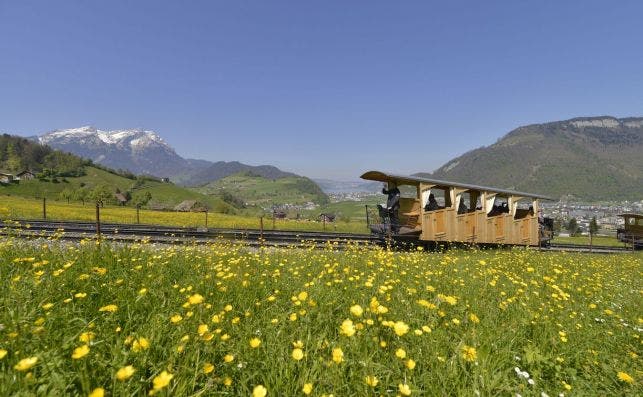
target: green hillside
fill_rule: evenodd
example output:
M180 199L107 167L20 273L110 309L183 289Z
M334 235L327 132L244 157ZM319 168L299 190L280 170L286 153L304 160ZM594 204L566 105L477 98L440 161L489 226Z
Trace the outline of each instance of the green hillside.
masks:
M197 192L214 196L225 197L229 200L237 201L240 206L256 206L265 208L275 205L279 206L287 204L300 205L310 202L323 205L329 203L328 196L310 179L303 177L287 177L276 179L270 179L248 172L242 172L221 179L196 188L191 189Z
M643 194L643 118L618 119L607 117L581 118L558 122L531 125L514 130L492 145L474 150L452 160L431 174L419 174L441 179L546 194L556 198L569 195L579 199L592 200L642 200Z
M105 204L117 204L115 193L119 192L128 200L125 205L134 206L138 203L147 208L170 209L185 200L194 200L216 212L234 212L233 208L218 197L206 195L167 183L162 182L156 178L136 176L128 172L119 172L94 164L90 161L71 154L63 152L24 138L3 134L0 138L0 172L14 175L23 170L31 170L36 177L8 183L0 183L0 195L8 195L33 198L46 198L52 200L74 201L83 202L95 200L99 195Z
M78 177L64 177L48 178L44 180L37 179L20 181L19 183L4 184L0 185L0 195L9 195L33 198L40 198L45 197L52 200L67 201L63 192L69 192L73 194L68 201L83 201L79 192L85 192L84 198L87 202L91 193L97 187L107 188L110 192L115 193L117 189L123 193L128 192L134 198L146 192L151 193L151 199L146 207L171 209L179 203L185 200L196 200L207 205L212 210L216 212L231 212L232 208L217 197L204 195L172 184L162 182L149 178L143 178L129 179L92 166L86 166L84 170L85 175ZM115 203L115 199L110 198L107 202ZM128 202L127 205L132 206L134 202Z

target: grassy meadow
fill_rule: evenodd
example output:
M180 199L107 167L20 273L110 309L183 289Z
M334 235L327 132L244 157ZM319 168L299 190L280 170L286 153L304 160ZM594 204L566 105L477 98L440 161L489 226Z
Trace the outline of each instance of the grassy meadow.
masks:
M52 241L27 241L0 239L0 307L0 395L153 395L340 396L363 395L570 396L641 395L643 376L641 361L643 317L642 255L638 254L606 255L551 254L529 250L449 251L445 253L402 252L356 247L343 251L300 248L260 249L217 243L207 246L108 245L90 241L74 244Z
M188 227L205 227L205 214L201 212L182 212L145 210L141 209L139 215L141 224L149 224ZM42 219L42 200L11 196L0 196L0 219ZM95 207L91 202L85 205L73 202L69 204L65 202L47 200L47 219L56 220L95 221ZM221 228L260 229L260 216L223 214L219 213L208 213L208 228ZM111 223L136 223L136 209L131 207L105 206L101 211L101 221ZM306 220L279 219L275 220L275 230L323 231L324 226L321 222ZM331 232L362 233L369 233L364 221L326 223L326 231ZM264 218L264 229L271 230L273 225L272 219Z

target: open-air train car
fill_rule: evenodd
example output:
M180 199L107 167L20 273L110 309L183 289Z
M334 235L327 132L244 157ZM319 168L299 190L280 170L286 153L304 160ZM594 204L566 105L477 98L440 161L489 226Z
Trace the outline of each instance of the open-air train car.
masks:
M620 214L619 216L624 218L624 224L622 228L617 229L617 236L618 240L623 242L628 245L631 245L633 249L638 250L643 249L643 214L631 213Z
M547 218L541 218L539 223L540 200L553 200L541 195L419 177L395 175L377 171L370 171L361 175L362 179L386 183L389 189L396 186L401 191L400 206L395 222L380 219L380 224L369 225L372 232L382 237L402 241L422 243L457 242L481 244L498 244L538 246L547 244L552 237L553 222ZM432 195L433 206L426 204Z

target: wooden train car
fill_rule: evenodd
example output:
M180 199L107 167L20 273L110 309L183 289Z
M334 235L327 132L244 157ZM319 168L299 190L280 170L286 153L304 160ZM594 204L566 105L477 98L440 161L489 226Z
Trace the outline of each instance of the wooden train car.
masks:
M397 187L400 193L399 208L396 214L387 214L385 208L380 206L380 223L369 225L374 234L402 241L424 243L457 242L481 244L497 244L538 246L548 243L552 235L553 222L549 219L539 218L540 200L552 200L551 198L541 195L419 177L395 175L378 171L368 171L360 177L366 180L384 182L387 190Z
M619 216L624 218L624 227L617 229L617 236L618 240L623 242L628 245L631 245L633 249L640 250L638 249L643 249L643 214L630 213L620 214Z

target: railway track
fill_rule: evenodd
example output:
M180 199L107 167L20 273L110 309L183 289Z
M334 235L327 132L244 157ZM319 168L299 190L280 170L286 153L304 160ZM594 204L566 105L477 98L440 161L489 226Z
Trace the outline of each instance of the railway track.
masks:
M176 244L195 243L208 243L218 239L243 242L251 246L267 245L278 246L324 246L331 244L338 248L344 248L350 244L369 245L382 245L382 240L371 235L342 233L284 230L237 229L178 227L156 225L101 223L101 238L111 241L124 242L137 242L143 240L154 243ZM27 238L49 238L53 237L69 240L79 240L96 237L96 224L88 222L53 221L20 219L9 221L0 221L0 235L9 235ZM547 252L585 252L609 254L630 252L630 249L607 246L592 246L569 244L553 244L540 250Z
M260 245L264 244L278 246L304 245L309 246L313 244L317 246L331 244L339 248L352 244L364 245L377 243L378 239L366 234L357 234L299 231L271 230L235 229L176 227L152 225L101 223L100 228L101 238L112 241L129 242L144 240L149 242L178 244L183 243L206 243L218 240L240 241L252 245ZM64 239L80 240L97 236L96 224L87 222L49 221L35 220L0 221L0 235L11 235L23 237L56 237Z

